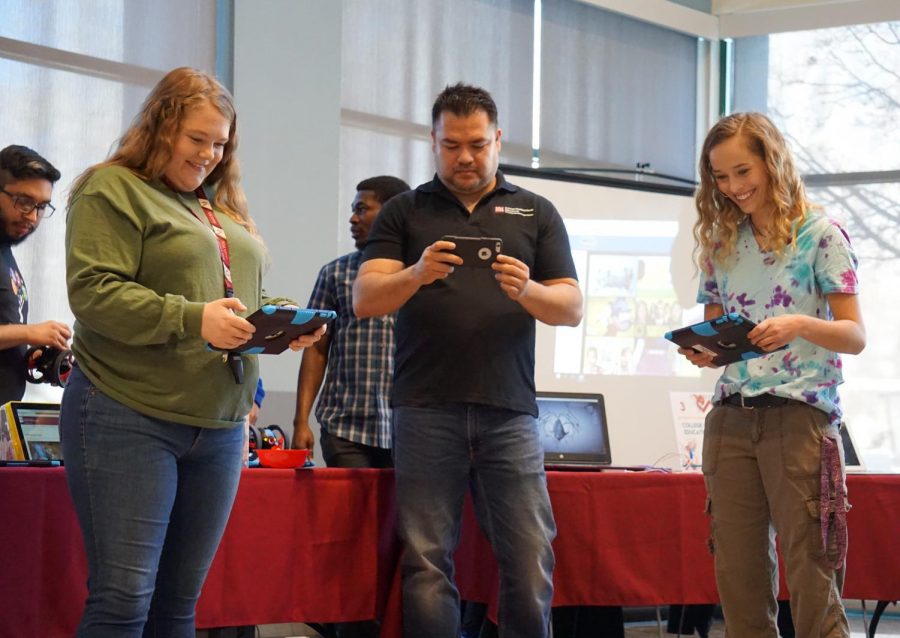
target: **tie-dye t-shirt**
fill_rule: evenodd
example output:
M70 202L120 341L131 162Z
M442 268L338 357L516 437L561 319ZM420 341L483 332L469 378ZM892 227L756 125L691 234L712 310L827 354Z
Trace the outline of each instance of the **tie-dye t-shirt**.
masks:
M825 296L834 293L858 294L857 261L844 228L820 213L809 213L798 231L796 248L787 247L782 257L760 250L748 223L741 225L736 242L734 258L728 267L713 265L711 273L702 271L697 301L703 304L721 304L727 312L735 312L757 323L767 318L789 314L803 314L829 320L833 318ZM736 392L750 397L767 393L806 402L828 413L832 422L841 421L841 411L837 388L842 381L842 363L838 354L798 337L786 348L758 358L727 365L717 383L715 395L716 402Z

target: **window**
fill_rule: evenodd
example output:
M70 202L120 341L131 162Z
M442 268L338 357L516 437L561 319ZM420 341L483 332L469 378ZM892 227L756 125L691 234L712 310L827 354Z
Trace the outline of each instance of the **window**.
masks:
M595 167L634 169L637 163L649 163L648 169L693 180L695 169L697 39L579 2L541 2L537 0L456 0L452 2L409 0L346 0L343 5L342 130L341 159L341 209L348 211L356 182L372 175L392 172L415 186L433 177L433 162L430 156L430 110L435 96L446 85L461 81L486 87L497 101L503 138L501 162L522 166L532 165L533 92L534 78L540 78L540 166ZM535 12L540 25L540 69L534 67ZM345 238L346 217L339 216L340 236ZM353 244L347 236L341 247L349 251Z
M900 113L900 22L889 22L746 38L735 41L735 110L758 110L768 113L788 137L813 200L824 206L826 212L845 224L860 260L861 304L867 330L867 349L859 356L844 356L846 382L842 389L847 421L869 469L900 471L900 373L900 339L893 318L900 308L895 291L900 269L900 161L897 154L900 132L896 126Z
M693 180L695 173L695 138L697 98L697 38L682 34L578 2L547 2L544 6L542 55L541 166L602 166L630 169L645 163L655 172Z
M356 183L363 179L380 174L392 174L407 180L413 187L432 178L434 170L430 147L431 109L435 97L445 86L461 81L488 89L497 103L500 128L503 132L501 162L529 164L531 155L533 0L456 0L452 3L415 0L386 0L375 3L365 0L346 0L343 6L342 58L341 211L339 222L342 251L350 250L353 244L345 228Z
M4 2L0 33L0 110L3 114L3 146L20 143L41 153L63 173L54 190L53 203L59 210L52 218L44 220L33 236L13 249L29 290L29 322L56 320L72 325L73 319L66 300L64 255L65 205L69 185L85 168L104 159L139 108L150 89L171 67L190 65L212 72L215 68L216 0L185 3L175 0L142 3L123 0L86 0L81 2L10 0ZM44 385L28 385L26 399L58 401L61 391Z

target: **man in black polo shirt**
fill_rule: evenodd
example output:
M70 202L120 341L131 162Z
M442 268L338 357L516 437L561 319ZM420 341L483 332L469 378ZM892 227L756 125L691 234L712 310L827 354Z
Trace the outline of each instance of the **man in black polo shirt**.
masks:
M19 400L24 396L26 377L25 355L28 345L54 347L66 350L71 333L68 326L56 321L28 324L28 296L24 281L12 251L12 246L21 243L35 231L43 218L50 216L55 208L49 203L54 183L61 177L59 171L35 151L23 146L9 146L0 151L0 404L13 400Z
M554 560L551 545L556 531L547 491L536 419L534 376L535 319L553 325L578 325L583 304L564 224L550 201L508 183L498 169L501 133L494 101L485 90L458 83L439 94L432 109L432 140L437 173L434 180L388 201L373 227L354 289L354 310L360 318L397 312L395 378L392 397L398 529L405 546L402 562L404 630L408 638L459 636L458 593L452 581L452 552L457 542L464 494L471 484L478 518L492 546L501 570L499 624L504 634L524 638L548 636ZM442 236L500 237L503 251L491 268L474 267L452 252L456 245Z

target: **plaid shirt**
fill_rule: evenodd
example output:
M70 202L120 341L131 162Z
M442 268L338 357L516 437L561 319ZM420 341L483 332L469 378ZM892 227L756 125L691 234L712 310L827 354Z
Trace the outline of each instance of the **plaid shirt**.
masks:
M394 331L395 314L358 320L352 309L352 287L361 263L362 251L357 251L341 257L325 265L320 271L308 304L308 308L331 309L337 311L337 318L329 327L330 343L327 369L315 412L319 425L331 435L366 445L382 448L391 448L391 413L389 403L394 367L395 341Z

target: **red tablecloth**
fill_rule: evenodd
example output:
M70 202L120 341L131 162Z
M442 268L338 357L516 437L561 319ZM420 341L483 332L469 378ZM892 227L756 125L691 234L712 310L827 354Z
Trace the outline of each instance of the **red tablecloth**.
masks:
M712 557L707 548L709 528L704 509L706 493L701 474L549 472L548 482L559 533L554 544L556 559L554 605L608 605L643 606L676 603L701 603L718 602ZM850 538L844 595L846 599L897 600L900 595L900 475L850 475L847 483L852 508L847 516ZM465 598L491 601L496 598L496 564L483 536L473 531L474 523L468 520L457 556L458 581Z
M232 516L198 605L198 627L284 622L353 620L385 616L385 636L397 635L399 623L398 544L394 536L392 472L375 470L328 470L301 471L253 469L244 473ZM692 474L549 473L549 485L559 531L556 543L555 604L638 605L711 602L717 600L711 558L705 548L708 526L703 511L705 495L701 476ZM0 638L72 636L84 602L86 571L80 534L61 468L0 468L0 547L4 548L0 577ZM845 598L900 600L900 476L849 476L850 497L853 507L849 515L850 541ZM496 566L469 510L457 559L459 587L465 598L490 601L496 596Z

